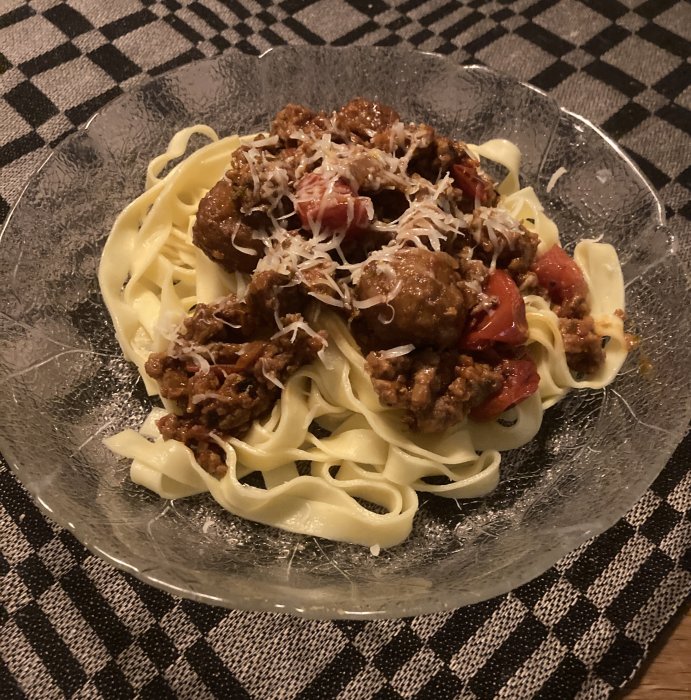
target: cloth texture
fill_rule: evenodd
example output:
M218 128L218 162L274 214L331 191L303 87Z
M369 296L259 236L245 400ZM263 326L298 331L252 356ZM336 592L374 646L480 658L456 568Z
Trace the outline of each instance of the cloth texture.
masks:
M581 546L540 577L506 595L448 613L384 621L310 621L277 614L230 611L175 598L110 567L42 515L6 464L0 460L0 655L0 697L7 698L348 698L608 698L631 679L665 625L691 593L691 440L688 435L657 480L630 512L608 531ZM461 63L481 63L545 90L563 106L590 119L617 140L662 195L671 233L683 240L688 234L690 173L689 58L691 5L678 0L502 0L497 2L428 0L345 2L334 0L206 0L30 1L0 0L0 222L5 220L31 174L57 144L111 100L151 76L232 48L256 54L278 44L394 45L451 55ZM680 255L688 265L691 253L687 247Z

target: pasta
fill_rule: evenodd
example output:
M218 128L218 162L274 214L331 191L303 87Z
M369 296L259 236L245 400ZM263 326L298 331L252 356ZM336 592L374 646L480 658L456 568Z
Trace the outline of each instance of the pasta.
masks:
M256 421L242 438L213 436L225 457L227 471L220 479L203 470L190 449L180 442L162 439L155 422L175 405L163 398L164 408L154 408L139 430L127 429L104 440L114 453L131 461L131 480L170 500L207 492L224 508L241 517L294 532L386 549L403 541L410 533L420 491L451 498L481 497L496 488L500 473L500 452L524 445L538 433L544 411L573 389L603 387L614 379L627 354L621 311L624 307L624 286L616 253L610 245L585 239L577 244L574 255L587 283L596 332L609 337L603 365L588 379L576 379L568 366L558 318L545 298L530 294L524 297L528 327L527 351L537 366L540 379L538 391L512 408L514 421L476 422L469 418L440 435L402 430L401 410L382 406L366 370L364 358L346 323L338 314L323 307L309 318L311 327L327 332L329 343L316 361L299 368L287 381L268 419ZM99 274L102 293L125 357L136 365L151 396L160 393L157 384L144 369L149 354L166 350L176 330L196 305L211 303L229 294L242 294L247 276L223 270L192 243L192 229L201 197L223 176L232 152L256 137L218 137L210 127L199 125L178 131L165 152L149 163L144 193L125 208L116 221L104 248ZM500 196L498 207L539 235L542 251L558 243L558 232L531 187L519 188L519 151L508 141L495 140L470 148L478 155L503 165L509 173L498 188ZM186 156L191 138L207 138L209 143Z

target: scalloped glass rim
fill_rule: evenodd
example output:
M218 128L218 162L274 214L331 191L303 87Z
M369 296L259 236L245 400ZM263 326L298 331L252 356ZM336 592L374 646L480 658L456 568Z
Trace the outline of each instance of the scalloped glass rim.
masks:
M664 231L663 207L650 184L620 147L588 120L561 109L544 92L478 66L462 67L439 55L367 47L335 48L281 47L256 58L233 51L183 67L147 83L113 101L49 156L28 184L0 234L0 279L7 292L0 308L0 402L9 417L0 430L0 447L14 470L44 512L107 562L173 594L227 607L289 612L310 617L376 618L420 614L458 607L499 595L539 575L574 548L608 528L640 498L684 435L691 412L688 378L661 374L643 389L632 358L612 390L572 396L548 414L538 440L506 457L500 489L486 499L457 504L427 499L409 543L375 557L349 546L282 533L233 518L202 497L175 504L162 502L129 483L125 469L110 458L95 437L139 421L146 406L133 381L131 369L115 356L112 333L97 292L95 266L114 213L139 190L143 181L142 165L162 147L175 129L202 119L228 131L258 129L275 108L290 100L331 107L356 94L387 99L409 119L426 119L448 133L473 140L501 135L518 142L525 156L523 174L558 221L566 245L600 227L621 252L633 320L643 335L665 338L654 358L682 368L691 362L688 348L674 340L691 330L690 304L680 304L674 319L649 305L666 294L685 295L687 283L674 254L674 240ZM21 439L26 430L42 426L45 415L54 416L56 430L32 445ZM676 412L661 415L650 408L657 397L678 398ZM314 63L324 72L324 80L290 81ZM549 194L544 190L551 174L566 162L569 172ZM648 428L642 445L632 428L641 423ZM22 236L30 228L45 232L46 238ZM339 74L343 62L352 67L347 76ZM613 443L612 424L622 439Z

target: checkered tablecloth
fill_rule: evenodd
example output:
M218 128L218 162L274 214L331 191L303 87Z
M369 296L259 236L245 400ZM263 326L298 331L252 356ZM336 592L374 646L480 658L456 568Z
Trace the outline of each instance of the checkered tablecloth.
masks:
M630 680L659 633L691 592L691 439L686 438L655 483L633 509L610 530L579 548L537 579L511 593L458 611L408 619L364 622L309 621L276 614L229 611L174 598L109 567L41 515L5 464L0 459L0 614L0 697L295 698L605 698ZM685 237L691 209L689 202L689 50L691 5L677 0L501 0L497 2L284 0L275 4L266 0L69 0L0 1L0 223L5 219L30 175L56 145L110 100L149 77L232 47L255 54L280 44L397 45L453 55L460 63L482 63L546 90L567 108L591 118L620 142L663 196L672 234Z

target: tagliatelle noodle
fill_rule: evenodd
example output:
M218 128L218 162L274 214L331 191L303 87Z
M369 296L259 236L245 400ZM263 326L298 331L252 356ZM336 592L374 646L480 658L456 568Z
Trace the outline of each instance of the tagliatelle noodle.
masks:
M344 321L324 308L309 324L328 332L329 344L318 360L292 374L268 419L255 423L243 439L216 437L226 456L227 474L218 480L199 466L191 450L178 441L162 440L155 423L166 411L156 407L138 431L126 429L104 441L113 452L131 460L131 479L164 497L174 499L208 491L219 504L238 516L295 532L386 549L407 538L418 504L418 490L453 498L481 497L495 489L499 479L500 451L518 447L530 441L540 428L543 412L573 388L602 387L613 379L627 355L622 320L613 312L624 307L623 279L614 248L593 241L580 241L574 255L588 283L592 313L599 333L609 336L605 363L594 377L578 382L568 370L557 317L543 298L525 296L529 332L528 351L536 363L541 378L539 391L512 409L512 424L465 422L438 436L404 431L400 411L382 406L373 388L363 358ZM196 303L213 303L229 293L242 293L246 278L225 272L192 244L192 230L199 201L224 174L232 151L255 138L232 136L220 140L208 126L198 125L177 132L165 153L150 161L144 193L119 214L104 249L98 279L125 357L136 364L150 394L158 394L158 386L143 369L150 352L164 351L175 337L176 330ZM508 141L492 140L470 149L505 166L509 173L499 187L499 207L540 235L540 253L558 242L558 229L545 213L532 188L518 189L519 150ZM162 172L185 153L192 136L205 136L212 142L181 159L161 178ZM251 472L261 474L265 489L242 482ZM314 421L331 433L320 438L309 430ZM297 461L309 461L309 473L299 472ZM428 483L427 477L445 477L446 483Z

